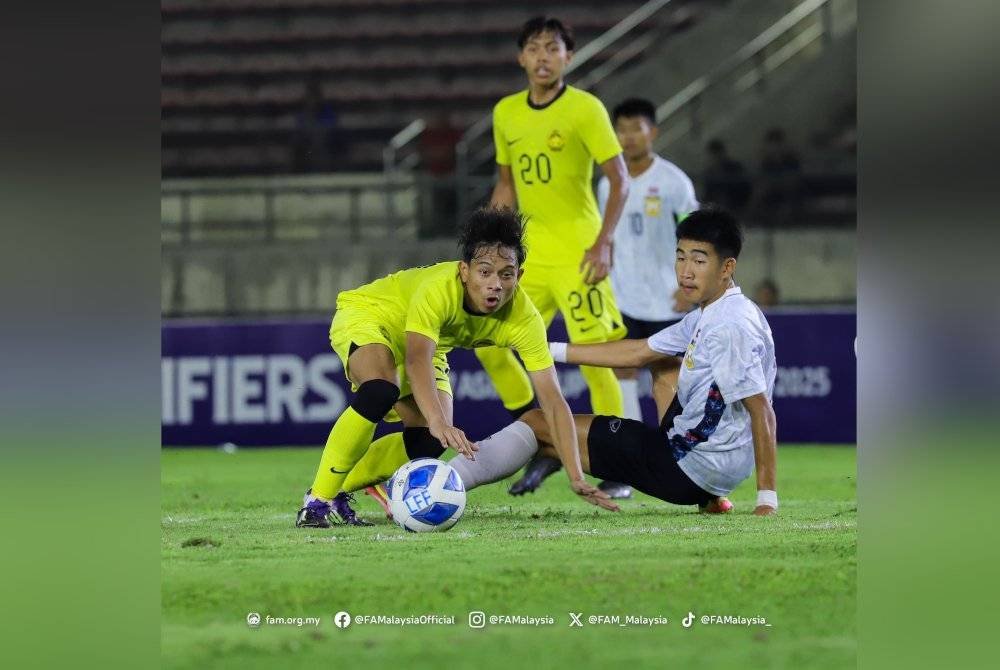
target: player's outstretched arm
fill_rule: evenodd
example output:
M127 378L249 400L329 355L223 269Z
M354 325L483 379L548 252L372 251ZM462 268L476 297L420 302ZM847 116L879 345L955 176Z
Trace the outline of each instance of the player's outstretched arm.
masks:
M592 485L585 479L577 447L577 436L576 425L560 388L554 365L542 370L529 373L537 397L553 440L555 448L570 480L570 485L574 492L589 503L613 511L618 511L619 507L610 498L607 493Z
M491 207L496 207L503 206L515 209L517 205L516 193L511 168L509 165L498 165L499 171L499 177L491 196L490 203Z
M654 351L649 347L646 339L625 339L620 341L591 344L571 344L554 342L549 344L551 354L557 362L613 368L638 368L660 361L668 360L672 356Z
M408 331L406 335L406 352L405 367L416 404L427 421L430 434L440 441L443 447L454 449L468 458L474 459L474 451L478 450L478 446L468 440L463 431L453 426L441 407L434 378L432 358L436 347L434 340L422 334Z
M756 394L742 400L750 415L754 447L756 476L758 493L757 505L754 511L755 515L768 515L776 512L778 505L776 490L776 416L766 394Z

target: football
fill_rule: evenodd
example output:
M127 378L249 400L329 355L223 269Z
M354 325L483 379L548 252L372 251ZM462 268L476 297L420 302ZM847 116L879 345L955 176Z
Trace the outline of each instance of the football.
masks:
M466 491L458 473L445 462L430 458L418 458L400 467L392 477L388 486L389 504L395 522L407 531L416 532L445 531L455 525L464 512L466 501Z

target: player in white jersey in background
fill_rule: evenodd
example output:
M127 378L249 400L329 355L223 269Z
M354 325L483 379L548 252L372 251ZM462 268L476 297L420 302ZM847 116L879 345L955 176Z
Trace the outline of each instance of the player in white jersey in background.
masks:
M653 152L653 143L658 134L655 105L647 99L629 98L613 109L612 120L628 168L630 188L614 237L611 283L627 330L627 337L633 339L647 338L680 320L691 307L680 295L674 271L677 225L681 219L699 207L691 179L680 168ZM615 370L623 394L624 418L643 421L639 402L638 371L633 368ZM676 385L676 367L655 378L665 388L655 396L670 398ZM600 487L615 498L628 498L631 492L627 486L606 481ZM611 188L603 177L598 184L598 201L602 215ZM658 416L662 416L666 406L658 406Z
M772 334L762 311L735 285L734 276L743 236L735 218L725 211L706 207L693 213L678 225L675 269L683 297L699 306L680 321L648 338L595 344L549 344L556 361L607 367L638 367L671 361L680 368L676 394L657 429L635 420L608 416L574 415L582 469L597 477L624 482L647 494L677 505L697 505L705 512L727 512L733 508L726 496L756 469L757 499L754 515L770 515L778 509L776 486L776 419L771 404L777 368ZM512 475L537 452L552 456L551 432L539 410L535 410L480 443L476 461L452 460L468 490Z
M652 147L658 131L655 121L655 107L650 101L633 98L623 102L614 109L612 118L618 138L623 147L630 178L630 191L620 220L615 232L611 276L612 286L631 339L646 338L680 320L692 306L680 296L674 269L677 223L699 207L692 181L679 167L654 153ZM641 420L634 368L618 371L624 396L625 418ZM598 200L603 212L609 185L602 179L598 186Z

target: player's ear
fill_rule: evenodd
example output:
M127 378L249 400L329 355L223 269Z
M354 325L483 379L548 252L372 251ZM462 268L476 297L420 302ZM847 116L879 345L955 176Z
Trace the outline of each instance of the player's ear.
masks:
M469 278L470 270L470 265L463 260L459 262L459 272L462 283L467 283Z
M518 54L517 61L520 67L524 68L525 66L526 68L525 61L523 51L519 51Z
M523 275L524 271L523 267L521 268L519 268L517 274L517 279L520 280Z
M656 124L652 124L650 130L649 135L651 140L655 140L659 134L659 129Z
M724 276L728 279L731 279L734 275L737 262L735 258L730 257L726 259L723 265Z

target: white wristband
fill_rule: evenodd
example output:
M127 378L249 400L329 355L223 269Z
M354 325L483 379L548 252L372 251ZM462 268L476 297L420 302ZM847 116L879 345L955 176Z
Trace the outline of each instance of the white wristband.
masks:
M553 358L556 362L565 363L567 362L567 350L568 344L561 342L550 342L548 347Z
M759 490L757 498L757 506L765 505L777 510L778 508L778 502L777 493L772 490Z

